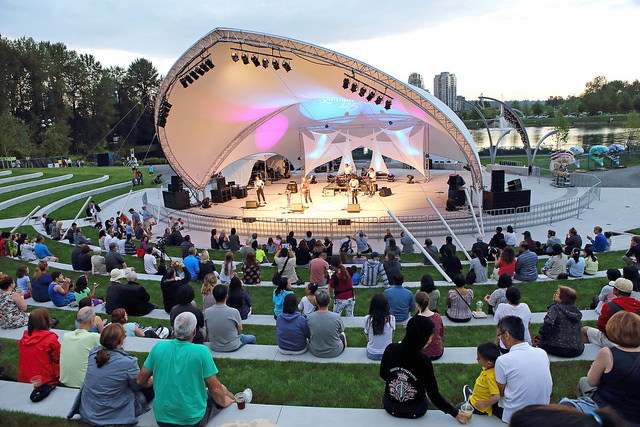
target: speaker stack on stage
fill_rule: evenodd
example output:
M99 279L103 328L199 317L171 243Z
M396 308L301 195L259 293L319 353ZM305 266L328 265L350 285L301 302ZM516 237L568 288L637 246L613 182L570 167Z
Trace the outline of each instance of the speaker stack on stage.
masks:
M164 191L163 194L164 204L167 208L180 210L189 208L191 205L189 192L184 189L182 180L179 176L173 175L171 178L171 182L168 186L168 191Z
M522 190L522 184L520 179L516 179L508 182L507 184L509 191L505 193L505 175L503 170L492 170L491 191L483 191L483 209L487 211L506 209L520 208L519 211L528 213L529 209L531 196L531 190Z
M233 188L226 185L226 179L223 177L216 177L216 189L211 190L210 195L211 193L211 201L214 203L223 203L228 201L232 199L233 195Z

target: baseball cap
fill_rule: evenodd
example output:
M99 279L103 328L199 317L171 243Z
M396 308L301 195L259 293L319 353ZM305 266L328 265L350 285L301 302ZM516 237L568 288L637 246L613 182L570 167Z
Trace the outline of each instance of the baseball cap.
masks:
M372 252L371 255L372 260L374 258L375 258L379 257L379 253L377 252Z
M633 284L630 280L623 278L618 278L613 284L614 288L615 288L622 292L627 293L631 293L633 290Z

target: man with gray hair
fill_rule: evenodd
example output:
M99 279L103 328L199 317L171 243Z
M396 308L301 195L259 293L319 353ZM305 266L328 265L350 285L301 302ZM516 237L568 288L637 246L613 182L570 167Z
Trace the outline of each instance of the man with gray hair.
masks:
M319 289L315 294L318 310L308 315L307 320L310 332L309 347L312 354L317 357L330 358L339 356L347 346L343 321L339 315L328 310L328 306L331 300L328 290L324 289Z
M158 306L150 302L150 295L143 286L137 282L138 279L135 271L131 271L126 275L127 283L122 288L119 295L120 307L124 308L129 316L144 316L148 314Z
M193 425L204 426L223 408L230 406L235 400L234 395L215 377L218 372L208 347L192 343L196 331L197 323L196 316L190 312L183 312L177 316L174 322L174 332L176 339L158 342L151 350L137 378L137 383L144 386L153 374L153 382L155 397L153 404L156 421L160 427L171 425ZM251 394L250 390L246 390L246 394Z
M79 326L75 331L65 333L60 340L61 347L60 354L60 380L65 386L73 388L79 388L83 383L87 368L89 353L92 348L100 344L100 334L89 332L89 329L94 325L96 313L92 307L83 307L78 311L77 318Z

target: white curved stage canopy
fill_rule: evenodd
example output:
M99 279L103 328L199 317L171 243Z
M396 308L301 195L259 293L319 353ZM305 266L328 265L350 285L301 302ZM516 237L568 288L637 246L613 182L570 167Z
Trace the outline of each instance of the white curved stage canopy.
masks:
M351 150L364 146L373 152L372 168L386 170L382 156L402 161L425 175L425 155L432 154L468 164L474 187L481 188L482 178L477 150L467 129L454 112L431 94L402 82L374 68L338 53L299 41L276 36L218 27L197 42L175 63L163 82L156 103L156 124L159 140L172 168L193 190L203 190L215 173L252 167L255 160L280 155L302 168L306 175L316 167L334 159L351 162Z

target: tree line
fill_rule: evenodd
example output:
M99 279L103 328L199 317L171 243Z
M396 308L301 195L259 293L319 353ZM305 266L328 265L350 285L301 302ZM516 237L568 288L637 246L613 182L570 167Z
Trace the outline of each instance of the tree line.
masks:
M131 146L150 144L154 138L153 114L156 95L163 79L150 61L143 58L135 59L126 70L117 66L106 68L92 55L80 54L61 43L38 42L29 37L15 40L0 39L0 139L0 156L39 157L65 155L85 155L91 152L116 151L125 156Z

